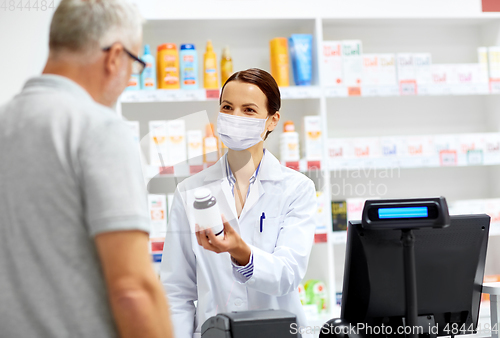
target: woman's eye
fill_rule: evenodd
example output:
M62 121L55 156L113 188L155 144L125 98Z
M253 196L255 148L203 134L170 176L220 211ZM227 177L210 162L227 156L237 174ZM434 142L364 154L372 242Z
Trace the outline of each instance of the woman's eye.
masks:
M232 108L231 107L227 105L225 105L221 108L224 110L228 110Z
M251 108L246 108L246 111L251 113L255 112L255 110Z

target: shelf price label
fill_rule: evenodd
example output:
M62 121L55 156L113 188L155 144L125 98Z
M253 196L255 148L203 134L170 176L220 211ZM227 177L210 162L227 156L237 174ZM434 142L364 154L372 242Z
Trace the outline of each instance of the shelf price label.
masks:
M317 160L315 161L307 161L307 170L311 171L314 170L320 170L321 168L321 162Z
M470 165L482 165L483 163L483 151L481 150L468 150L467 153L467 164Z
M159 170L159 174L162 175L173 175L174 173L174 167L172 166L168 166L170 167L160 167Z
M348 87L348 96L361 96L361 87Z
M207 89L206 92L206 99L219 99L220 93L219 89Z
M440 165L443 166L456 166L457 164L457 152L454 150L442 150L440 153Z
M402 96L417 95L417 84L415 80L406 80L404 81L400 81L400 93Z
M285 161L285 166L289 168L294 170L299 171L300 165L299 166L299 161L287 161L286 163Z

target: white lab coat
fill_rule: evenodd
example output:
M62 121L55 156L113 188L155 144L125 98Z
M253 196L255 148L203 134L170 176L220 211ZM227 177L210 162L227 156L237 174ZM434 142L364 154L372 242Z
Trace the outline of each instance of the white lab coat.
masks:
M161 279L168 297L176 338L200 337L201 327L205 320L218 313L262 309L281 309L289 311L297 315L299 327L307 325L297 289L306 272L309 257L313 242L317 207L314 183L304 175L281 165L271 153L266 150L255 182L250 188L250 192L239 219L236 212L235 201L226 175L225 156L212 166L180 183L176 190L170 215L160 271ZM206 250L198 244L194 232L194 219L193 214L194 190L202 186L210 189L217 200L221 212L252 250L254 266L253 276L248 280L234 269L228 252L219 254ZM260 218L264 211L265 215L262 232L260 232Z

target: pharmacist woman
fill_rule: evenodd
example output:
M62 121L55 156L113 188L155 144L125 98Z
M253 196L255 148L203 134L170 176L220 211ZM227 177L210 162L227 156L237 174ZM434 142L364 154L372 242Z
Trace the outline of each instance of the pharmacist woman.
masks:
M219 313L250 310L281 309L297 314L298 326L307 326L298 293L298 286L305 274L315 231L316 196L314 183L304 175L283 166L263 145L263 141L276 126L280 118L279 110L281 105L279 89L271 74L259 69L250 69L233 74L222 87L217 127L221 141L229 148L227 153L214 165L180 183L176 190L170 214L160 273L170 303L172 320L177 338L200 337L202 324L210 317ZM216 199L224 219L224 234L217 236L210 230L199 230L193 216L194 191L201 187L208 188Z

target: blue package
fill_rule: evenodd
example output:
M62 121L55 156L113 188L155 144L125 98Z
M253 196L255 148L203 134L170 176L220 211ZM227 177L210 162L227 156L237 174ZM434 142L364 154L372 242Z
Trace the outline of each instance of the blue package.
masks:
M311 85L312 71L312 35L308 34L292 34L289 39L289 46L290 50L293 73L295 85L300 86L304 86Z

